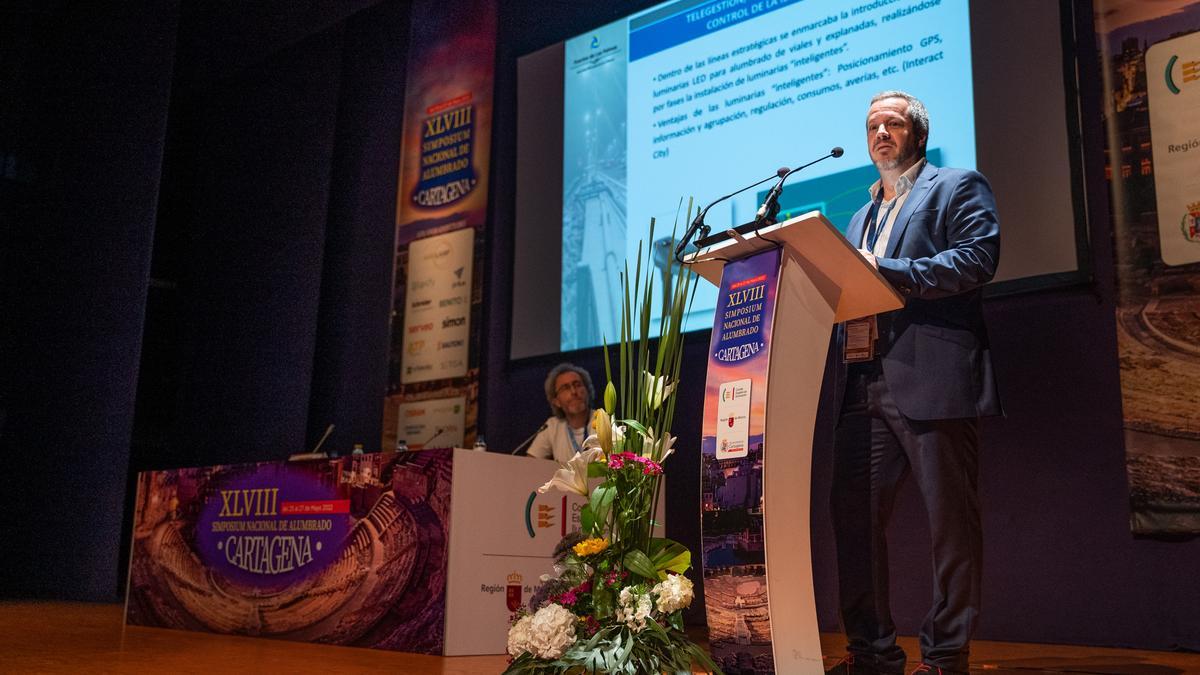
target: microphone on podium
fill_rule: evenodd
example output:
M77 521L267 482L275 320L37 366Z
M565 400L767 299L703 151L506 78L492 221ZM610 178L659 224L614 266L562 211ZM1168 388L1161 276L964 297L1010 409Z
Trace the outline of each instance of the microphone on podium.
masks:
M420 447L423 449L428 448L429 443L442 434L446 430L443 428L436 428L435 433L423 442Z
M508 454L515 455L513 456L520 454L528 448L528 447L538 435L548 427L549 422L545 422L532 434L518 445L517 447Z
M781 179L790 174L788 167L781 167L774 174L736 191L721 197L707 205L703 210L699 212L684 234L676 248L675 255L677 262L683 263L681 254L698 230L703 229L706 237L709 228L704 222L704 218L709 210L717 204L772 179L777 177Z
M829 153L817 159L786 172L780 175L780 180L770 190L756 214L755 223L768 225L776 222L775 218L780 210L778 200L783 190L783 185L790 175L830 157L837 158L843 156L844 152L843 147L833 147Z

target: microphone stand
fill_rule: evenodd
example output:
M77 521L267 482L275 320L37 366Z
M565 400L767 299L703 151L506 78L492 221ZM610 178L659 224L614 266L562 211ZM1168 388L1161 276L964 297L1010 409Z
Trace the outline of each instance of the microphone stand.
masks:
M427 439L427 440L419 446L423 449L427 448L429 443L436 438L442 434L446 430L443 428L437 428L434 434Z
M721 202L770 180L775 177L782 178L790 173L788 167L782 167L774 174L720 198L712 202L699 212L686 231L675 250L675 258L678 263L685 264L681 254L697 232L702 231L702 239L708 236L710 229L704 222L705 216L712 207Z
M529 447L538 435L548 427L548 423L543 423L536 431L523 441L512 451L508 454L516 456L524 451Z
M785 181L794 173L833 156L835 158L842 156L844 150L840 147L834 147L829 153L815 160L788 171L780 176L779 181L772 187L756 215L755 221L756 229L763 226L775 224L780 207L778 200L781 195Z
M288 461L300 461L314 459L322 459L328 457L328 453L319 451L321 447L331 434L335 427L334 423L329 424L324 433L314 447L309 451L305 453L296 453L289 456Z

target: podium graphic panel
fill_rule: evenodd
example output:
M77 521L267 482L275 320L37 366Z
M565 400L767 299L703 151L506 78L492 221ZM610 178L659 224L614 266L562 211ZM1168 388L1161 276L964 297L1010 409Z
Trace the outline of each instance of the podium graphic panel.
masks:
M702 538L705 599L712 657L727 672L744 672L748 663L754 672L769 672L772 661L771 624L768 604L762 499L766 392L771 332L781 253L777 248L731 262L724 267L709 354L702 437Z
M702 497L705 595L713 656L727 673L821 673L823 665L812 580L810 521L812 445L829 340L834 323L901 307L904 301L820 213L811 213L756 230L741 231L690 257L693 270L721 287L709 363L702 450Z

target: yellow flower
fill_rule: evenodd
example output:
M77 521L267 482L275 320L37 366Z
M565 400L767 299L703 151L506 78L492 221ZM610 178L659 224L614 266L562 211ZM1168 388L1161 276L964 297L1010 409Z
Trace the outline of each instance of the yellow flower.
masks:
M599 538L589 538L577 544L573 547L573 551L577 556L582 557L599 553L603 551L609 546L609 542L605 539Z
M613 450L612 420L603 408L595 411L593 418L593 427L595 431L600 448L607 454L611 454Z
M625 439L625 427L619 424L604 410L600 409L595 411L592 422L594 433L586 439L584 445L585 449L598 448L604 451L605 455L623 451Z

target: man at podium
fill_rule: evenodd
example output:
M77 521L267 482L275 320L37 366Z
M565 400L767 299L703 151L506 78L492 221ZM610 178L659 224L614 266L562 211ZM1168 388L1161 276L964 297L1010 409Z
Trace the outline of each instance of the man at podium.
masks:
M552 415L543 425L529 447L527 454L532 457L549 458L564 464L582 449L583 442L591 432L592 405L594 390L590 375L586 370L570 363L560 363L549 372L544 385L546 397L551 409Z
M922 102L905 92L885 91L871 99L866 122L866 141L880 178L870 189L870 201L854 215L846 237L906 301L902 309L846 323L839 332L839 346L845 366L840 373L842 404L835 438L832 501L839 573L841 614L849 642L847 656L831 673L903 673L905 654L896 644L896 629L890 612L886 528L898 490L911 473L920 491L929 517L933 545L934 599L920 631L921 672L968 673L968 645L979 618L982 545L977 480L980 417L1001 413L981 307L981 287L994 276L999 256L999 227L993 195L986 179L975 171L935 167L924 158L929 134L929 116Z

